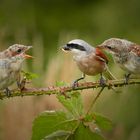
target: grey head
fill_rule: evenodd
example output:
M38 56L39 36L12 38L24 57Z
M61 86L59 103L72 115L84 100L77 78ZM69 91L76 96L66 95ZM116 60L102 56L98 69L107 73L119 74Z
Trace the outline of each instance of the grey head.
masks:
M79 55L77 54L83 53L88 54L94 50L94 48L89 44L83 40L79 39L75 39L70 41L62 48L64 51L69 51L73 53L74 54Z

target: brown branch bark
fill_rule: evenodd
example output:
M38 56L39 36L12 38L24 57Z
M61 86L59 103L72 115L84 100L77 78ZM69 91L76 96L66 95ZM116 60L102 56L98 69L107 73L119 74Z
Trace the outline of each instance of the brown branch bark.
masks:
M64 93L69 92L79 90L89 89L94 88L92 89L102 87L99 82L85 82L83 83L79 83L77 88L73 89L72 86L55 87L54 86L43 88L30 88L22 90L22 92L19 90L15 90L11 91L12 95L11 94L10 99L11 97L24 96L38 96L43 95L60 94L66 94ZM140 80L136 79L130 79L128 84L127 85L124 83L124 79L120 79L118 80L113 80L107 81L105 87L109 89L111 89L113 87L119 87L131 85L140 84ZM3 99L8 98L4 92L0 92L0 99Z

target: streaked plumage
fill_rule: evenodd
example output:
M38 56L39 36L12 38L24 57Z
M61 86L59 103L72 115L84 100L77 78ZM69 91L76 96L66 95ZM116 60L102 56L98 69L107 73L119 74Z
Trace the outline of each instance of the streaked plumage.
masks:
M124 70L131 74L131 73L134 74L140 74L140 45L137 45L137 44L127 40L123 39L116 38L112 38L107 40L106 40L101 44L99 46L100 48L104 48L105 49L111 53L113 57L115 62Z
M8 49L2 52L0 52L0 90L6 89L7 92L10 92L8 88L10 86L15 82L17 82L18 86L20 85L20 73L23 61L24 61L24 59L32 57L29 55L25 54L26 51L31 48L31 46L27 46L16 44L11 46ZM9 93L6 94L9 95Z

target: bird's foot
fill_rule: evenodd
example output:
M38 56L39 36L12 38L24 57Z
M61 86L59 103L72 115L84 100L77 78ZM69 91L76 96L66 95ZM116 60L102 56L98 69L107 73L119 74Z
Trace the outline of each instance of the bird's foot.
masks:
M130 74L125 74L125 79L124 83L127 85L129 81L130 77L131 74L129 73Z
M76 79L72 84L72 88L75 89L77 86L78 88L78 83L79 81L84 79L85 78L85 74L83 74L81 78Z
M72 89L76 89L74 88L78 87L78 81L76 79L72 84Z
M105 86L106 85L106 81L101 75L100 81L99 79L100 85L101 86Z
M5 92L6 96L9 97L11 96L11 91L7 88L6 87Z

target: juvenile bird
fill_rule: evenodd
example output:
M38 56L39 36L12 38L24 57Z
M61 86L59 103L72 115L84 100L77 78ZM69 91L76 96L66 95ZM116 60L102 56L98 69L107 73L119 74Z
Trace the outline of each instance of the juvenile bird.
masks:
M7 88L15 82L17 82L18 87L20 87L20 74L21 68L23 61L27 58L32 58L32 56L28 55L23 52L24 53L21 53L17 55L16 55L13 57L8 58L0 59L0 90L4 90L5 88L7 96L11 95L10 94L10 90Z
M102 48L106 50L111 53L113 57L115 62L124 70L129 74L126 74L125 76L125 80L126 78L125 82L128 83L129 77L132 74L136 74L136 75L138 74L139 76L140 72L140 45L137 45L137 44L130 41L123 39L115 38L111 38L106 40L101 44L97 46L100 48Z
M1 52L0 53L0 59L9 58L10 58L17 55L27 51L28 50L33 46L27 46L19 44L15 44L11 46L7 49Z
M102 73L107 70L108 70L107 64L108 62L108 60L106 56L99 48L95 48L93 47L83 40L79 39L74 39L66 44L62 49L62 50L71 52L73 55L73 57L78 67L83 73L82 77L74 81L73 86L74 88L77 85L78 81L85 78L85 75L91 75L93 76L99 74L101 75L100 82L101 85L105 84L104 77L103 79ZM109 72L111 76L114 80L114 76Z

